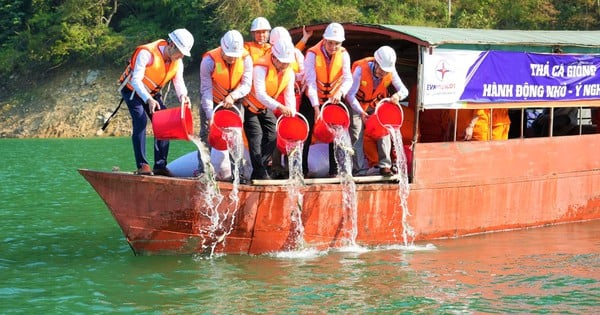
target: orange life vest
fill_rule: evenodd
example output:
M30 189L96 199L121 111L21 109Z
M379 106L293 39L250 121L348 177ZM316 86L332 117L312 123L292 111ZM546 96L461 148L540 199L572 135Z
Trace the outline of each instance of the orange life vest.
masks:
M271 45L267 43L261 45L255 42L245 42L244 47L249 53L252 58L253 62L255 62L261 57L265 55L270 51L271 47Z
M327 101L331 95L334 95L341 86L343 71L343 54L346 50L342 47L332 56L329 64L323 50L324 40L322 40L314 46L308 49L308 52L311 52L315 54L315 63L316 81L318 97L321 102Z
M497 108L492 110L492 119L491 123L492 125L491 140L504 140L508 139L508 134L511 122L507 108Z
M151 64L147 65L142 81L145 86L151 95L158 93L164 85L168 83L175 75L182 61L178 60L167 65L164 60L160 48L168 45L167 41L162 39L151 43L143 45L137 47L133 54L129 64L120 78L121 83L129 79L133 71L137 57L140 51L147 50L152 54ZM133 87L130 82L126 82L126 87L133 91Z
M232 65L227 64L222 57L222 50L221 47L211 50L204 54L203 58L209 56L213 59L215 67L211 77L212 77L213 95L213 101L217 104L222 102L227 95L239 86L244 72L244 59L247 55L247 51L240 58L236 58Z
M289 84L294 84L288 79L290 76L290 72L294 72L292 68L288 66L284 72L278 72L271 59L273 55L269 52L264 56L258 59L254 65L255 66L261 66L267 68L267 73L265 77L265 81L266 93L276 100ZM253 113L257 113L265 109L267 107L259 102L256 96L256 92L253 85L250 93L248 95L244 100L243 104Z
M357 67L361 67L361 77L358 92L357 90L356 98L361 105L362 109L366 111L370 107L374 109L378 101L388 96L387 88L388 88L392 81L392 74L388 73L382 78L376 88L373 84L373 74L369 62L375 62L374 57L367 57L353 63L352 68L353 74Z

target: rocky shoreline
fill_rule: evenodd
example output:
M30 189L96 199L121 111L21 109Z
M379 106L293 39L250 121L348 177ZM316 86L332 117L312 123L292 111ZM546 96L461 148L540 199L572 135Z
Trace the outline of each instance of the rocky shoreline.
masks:
M74 69L63 71L47 78L33 81L28 81L15 75L11 76L12 88L4 87L0 93L0 138L63 138L88 137L129 136L131 131L130 118L126 104L123 103L120 109L108 126L105 131L101 129L104 123L112 113L119 103L120 95L117 91L118 85L117 81L123 69ZM198 74L187 68L186 81L193 107L194 121L198 125L197 109L199 105L198 87L199 89ZM174 90L170 90L166 99L167 106L172 107L177 105ZM148 133L153 133L150 126Z

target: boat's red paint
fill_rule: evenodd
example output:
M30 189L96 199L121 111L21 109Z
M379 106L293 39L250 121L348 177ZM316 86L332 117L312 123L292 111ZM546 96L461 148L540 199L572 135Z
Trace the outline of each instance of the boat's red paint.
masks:
M417 143L414 152L415 173L408 201L409 217L408 222L417 234L416 240L424 240L587 220L600 219L600 148L592 143L600 143L600 135L575 136L479 142ZM140 176L130 174L79 170L106 203L135 252L139 254L183 254L207 252L214 240L201 231L211 223L200 213L203 208L201 197L203 185L193 179ZM302 221L304 225L304 244L295 244L295 228L291 219L291 206L286 186L240 186L240 201L231 233L224 242L217 245L216 252L257 254L298 248L302 246L322 249L343 246L351 227L350 217L342 202L341 186L337 184L318 184L303 187ZM393 183L356 184L358 209L356 242L360 245L372 246L402 243L402 214L397 184ZM221 192L226 197L233 187L231 183L219 183Z

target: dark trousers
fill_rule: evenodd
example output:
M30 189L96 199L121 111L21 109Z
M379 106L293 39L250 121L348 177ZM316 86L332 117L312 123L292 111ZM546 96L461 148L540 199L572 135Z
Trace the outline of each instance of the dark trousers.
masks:
M303 94L301 99L301 103L299 111L306 119L309 127L308 134L307 138L303 146L302 159L302 166L304 177L306 177L309 171L308 164L308 158L310 146L312 142L312 137L315 119L315 115L314 109L311 104L307 96Z
M121 92L123 98L128 107L132 120L132 140L134 155L136 163L136 167L140 168L142 164L149 164L146 155L146 130L148 118L152 119L152 115L150 114L148 105L136 94L125 87ZM167 164L167 160L169 148L169 140L158 140L154 139L154 169L165 169ZM159 93L153 97L154 99L159 102L161 109L167 109L163 102ZM132 93L134 94L132 99Z
M276 119L272 111L266 110L259 113L254 113L247 109L244 112L244 129L248 143L250 160L253 168L252 175L252 179L258 179L266 177L268 175L266 167L271 157L276 145Z

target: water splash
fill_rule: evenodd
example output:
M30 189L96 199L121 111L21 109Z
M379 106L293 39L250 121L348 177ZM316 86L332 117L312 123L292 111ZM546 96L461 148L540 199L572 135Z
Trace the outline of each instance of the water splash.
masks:
M358 233L358 228L357 224L358 218L356 190L356 185L352 176L352 156L354 153L348 131L341 126L335 125L331 127L334 135L334 143L335 161L337 165L338 175L342 187L343 207L344 209L343 222L350 225L350 229L345 231L345 236L342 240L343 246L357 246L356 241Z
M289 245L295 247L292 249L303 249L305 244L304 239L304 225L302 221L302 215L303 195L301 191L301 187L304 186L304 181L302 169L302 161L303 141L286 143L286 150L288 152L288 165L289 177L287 185L288 197L289 206L291 210L291 219L293 235L293 242Z
M387 126L386 127L390 135L393 144L394 152L396 157L395 162L395 166L398 171L398 195L402 212L402 225L403 229L402 234L403 242L404 246L413 246L416 234L414 230L408 222L408 217L411 215L409 211L407 202L410 190L407 168L407 159L404 150L404 146L402 140L402 136L399 128Z
M203 252L208 252L210 258L214 256L216 247L221 244L225 247L226 237L232 232L239 204L239 182L240 166L243 155L243 145L241 128L235 127L233 128L225 128L223 131L223 137L227 144L228 151L233 163L233 167L232 171L233 181L232 189L228 196L228 204L223 204L225 198L221 193L215 177L215 172L210 160L209 150L200 139L196 137L192 137L192 141L196 144L202 160L205 172L199 178L199 183L198 190L201 191L201 202L202 206L199 210L199 215L206 217L210 223L208 226L202 225L198 227L199 234L203 236L202 245Z

